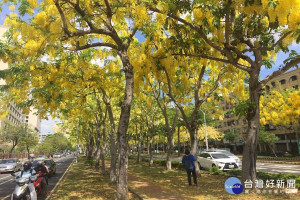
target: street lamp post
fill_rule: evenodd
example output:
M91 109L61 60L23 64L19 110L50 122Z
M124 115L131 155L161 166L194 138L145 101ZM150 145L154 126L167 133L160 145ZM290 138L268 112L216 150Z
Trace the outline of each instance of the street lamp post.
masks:
M207 152L208 150L208 146L207 133L206 123L205 112L200 109L199 109L203 114L204 115L204 119L205 131L205 137L206 147Z

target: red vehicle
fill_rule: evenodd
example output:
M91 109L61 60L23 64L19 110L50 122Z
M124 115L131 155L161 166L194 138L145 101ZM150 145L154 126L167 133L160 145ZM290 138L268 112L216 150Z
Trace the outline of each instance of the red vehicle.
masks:
M33 182L37 195L37 196L41 193L42 189L42 183L43 173L39 172L38 175L38 176L34 183Z

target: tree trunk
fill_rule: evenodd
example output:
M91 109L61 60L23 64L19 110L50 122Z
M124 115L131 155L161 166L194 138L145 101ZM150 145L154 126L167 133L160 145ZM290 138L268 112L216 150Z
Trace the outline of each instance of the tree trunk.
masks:
M17 144L17 142L13 142L13 145L10 151L9 152L9 158L12 158L12 154Z
M171 133L168 133L168 142L167 147L168 145L167 153L166 164L166 168L167 170L171 170L172 168L171 157L173 150L174 143L173 136L173 131L171 130L167 130Z
M243 152L242 167L242 182L245 182L246 180L250 180L255 183L257 177L256 174L256 169L257 147L258 140L259 120L259 104L260 92L260 88L258 84L258 75L251 75L250 73L249 91L250 97L249 99L251 103L248 107L247 111L248 129L248 135L246 140L244 144Z
M117 178L116 171L117 153L117 148L115 136L115 126L112 109L109 101L106 105L107 106L110 122L110 124L111 128L109 138L110 136L110 154L111 158L110 165L110 181L111 183L115 183Z
M154 145L153 144L154 131L154 127L153 123L151 128L150 129L149 147L149 166L153 166L153 149Z
M97 128L96 144L96 150L95 154L96 158L95 157L96 161L95 168L97 171L100 167L100 150L101 152L100 148L101 144L100 134L98 129L100 128L98 127Z
M30 150L28 145L26 145L27 153L27 157L29 161L30 159Z
M101 167L101 173L104 174L105 174L105 159L104 150L103 146L100 146L100 153Z
M133 95L134 79L133 68L130 64L126 51L121 51L120 54L122 62L124 68L126 84L125 85L125 94L124 99L121 106L121 112L120 116L118 129L117 133L118 137L119 163L118 167L117 188L117 199L124 200L128 200L128 184L127 179L128 159L128 155L126 138L126 134L128 129L130 114L132 99Z
M136 163L139 163L141 159L141 133L142 132L138 133L138 129L136 124L136 136L137 134L139 139L138 140L138 153Z
M89 142L89 148L87 154L88 152L87 158L88 160L92 160L93 159L94 145L94 138L92 134L93 133L90 133Z
M180 157L180 126L178 126L178 145L177 143L178 147L178 157Z
M197 144L197 134L195 129L193 134L190 133L191 143L191 151L190 151L195 157L197 160L197 149L198 145ZM197 175L200 176L201 176L201 172L198 164L198 161L196 161L195 166L195 170Z
M277 156L273 147L273 144L268 144L269 147L272 151L275 157L277 157Z

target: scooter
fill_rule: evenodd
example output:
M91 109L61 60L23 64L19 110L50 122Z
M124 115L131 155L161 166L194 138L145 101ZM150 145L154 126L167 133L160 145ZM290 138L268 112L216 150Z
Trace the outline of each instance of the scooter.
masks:
M31 198L30 191L28 185L29 183L33 182L33 184L35 188L37 196L41 193L42 190L41 185L43 173L39 173L37 177L36 174L31 175L33 176L27 177L16 177L15 182L16 182L16 186L14 191L11 196L11 200L30 200ZM12 176L15 176L14 172L13 174L12 172Z

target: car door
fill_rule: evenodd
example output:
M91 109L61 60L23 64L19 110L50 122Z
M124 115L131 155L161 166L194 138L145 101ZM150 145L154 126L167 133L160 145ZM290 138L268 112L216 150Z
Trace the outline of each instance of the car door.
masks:
M198 161L200 163L201 167L204 167L205 163L204 164L205 160L205 153L201 153L203 154L200 154L198 158L199 158Z
M207 153L203 153L202 156L202 162L200 163L202 167L207 168L208 168L208 161L207 157L209 157L209 154Z
M212 158L210 154L208 153L206 153L206 163L205 161L206 165L206 168L208 168L212 166Z

